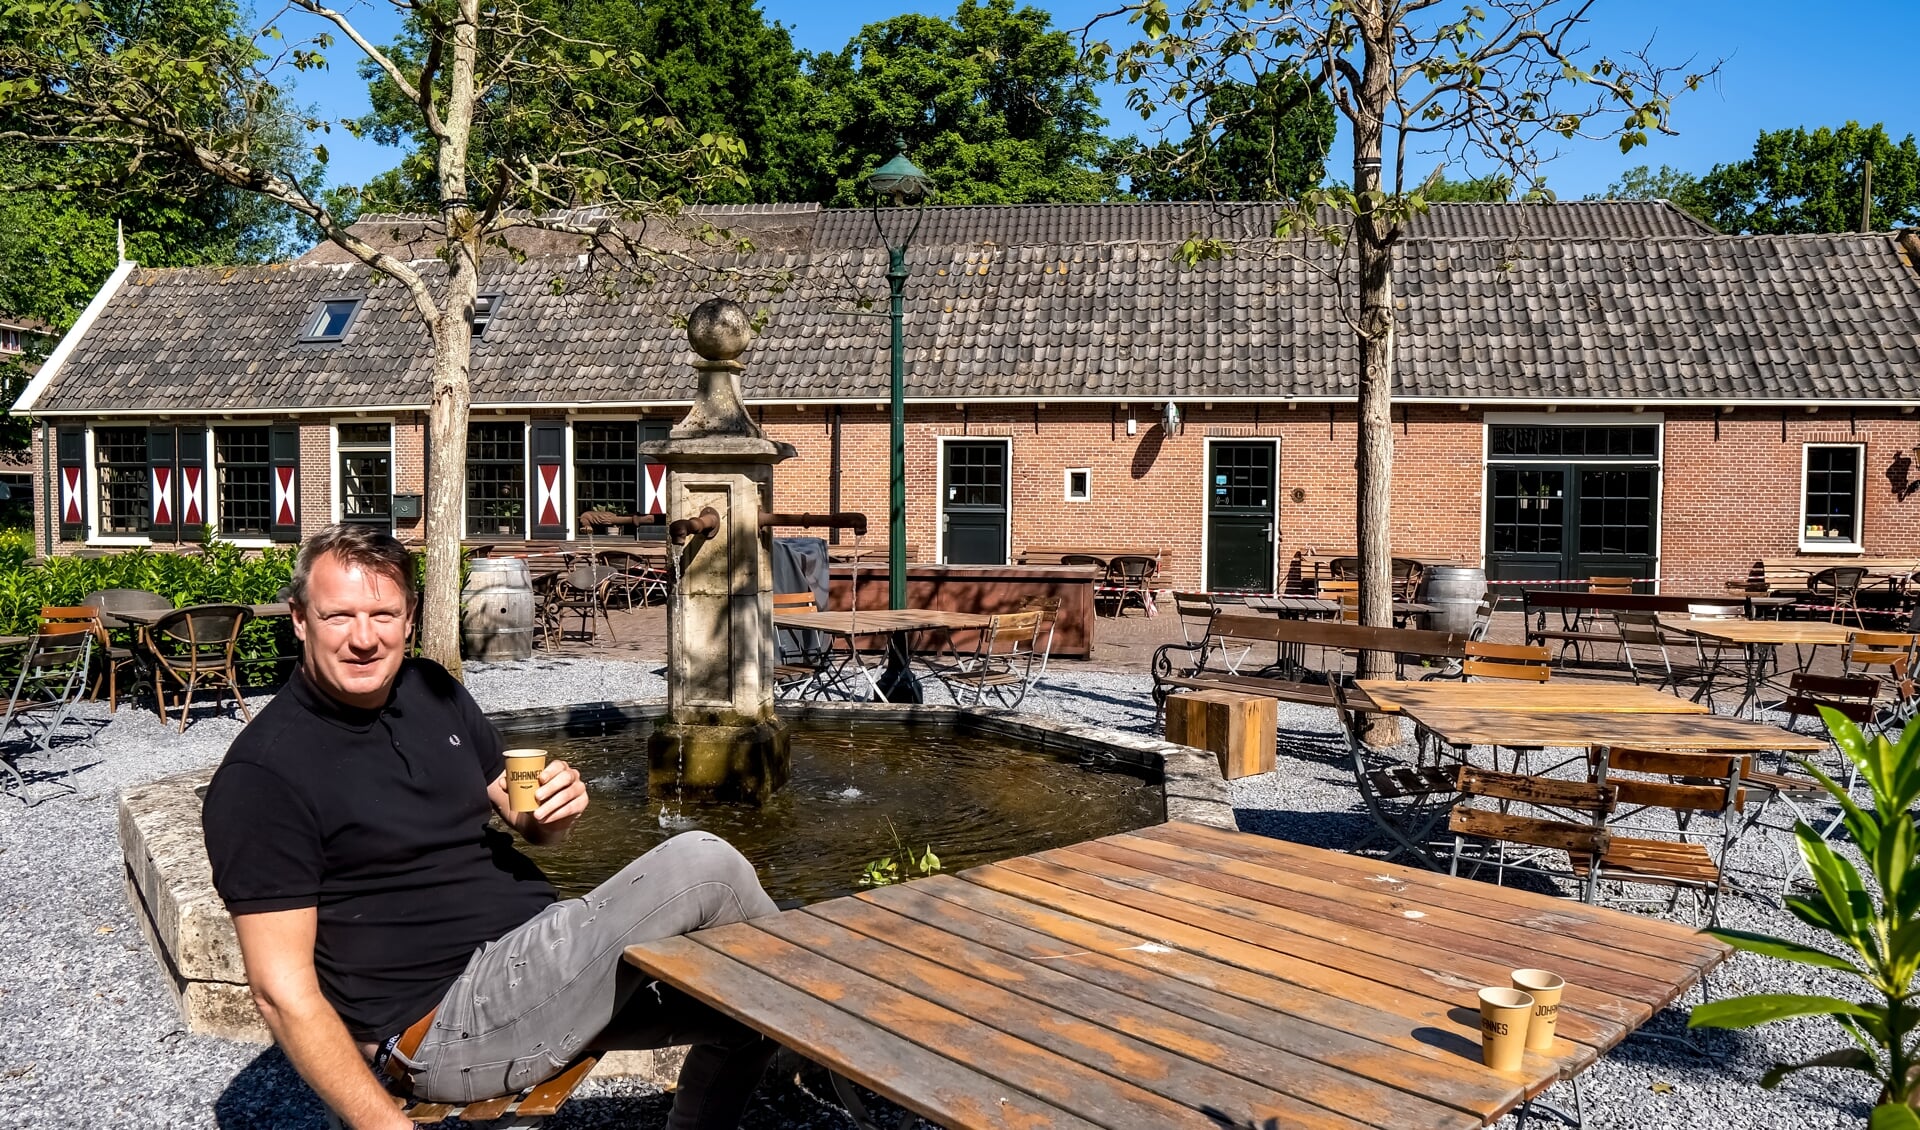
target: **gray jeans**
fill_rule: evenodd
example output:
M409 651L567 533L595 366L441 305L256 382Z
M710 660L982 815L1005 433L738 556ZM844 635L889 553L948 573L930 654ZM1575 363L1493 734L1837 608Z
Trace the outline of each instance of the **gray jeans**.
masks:
M413 1061L417 1096L434 1102L463 1103L514 1092L554 1075L584 1049L616 1050L692 1045L681 1074L668 1126L673 1130L718 1130L735 1127L776 1045L753 1030L645 975L622 960L625 946L778 912L745 859L725 841L709 833L682 833L646 853L585 897L556 902L525 924L478 950L443 999Z

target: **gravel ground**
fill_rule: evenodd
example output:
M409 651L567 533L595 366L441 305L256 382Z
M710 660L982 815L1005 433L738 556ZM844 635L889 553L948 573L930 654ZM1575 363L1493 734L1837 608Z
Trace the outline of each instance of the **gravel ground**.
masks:
M167 991L124 901L113 797L130 784L217 762L241 723L215 710L202 711L184 736L166 729L147 711L88 709L101 724L100 751L76 758L79 793L28 810L0 800L0 1094L0 1126L93 1127L117 1126L317 1128L325 1124L322 1108L276 1050L187 1034L179 1028ZM1822 1071L1803 1073L1770 1094L1758 1089L1759 1074L1776 1059L1801 1059L1839 1044L1837 1032L1807 1021L1742 1034L1707 1033L1701 1043L1713 1058L1650 1039L1634 1038L1586 1073L1588 1126L1600 1128L1860 1126L1871 1097L1860 1078ZM1282 757L1275 773L1233 782L1232 795L1241 829L1338 849L1354 844L1367 825L1326 713L1281 705ZM651 664L565 659L470 667L469 684L485 708L498 709L662 695L664 686ZM1146 733L1155 728L1143 675L1055 672L1024 707L1044 716ZM616 1081L593 1081L552 1125L555 1129L662 1125L668 1100L647 1087ZM849 1121L815 1095L826 1093L818 1077L771 1079L749 1113L750 1129L847 1127ZM1740 954L1712 976L1716 997L1756 991L1832 991L1834 984L1821 977ZM1722 918L1728 925L1817 941L1770 897L1725 899ZM1742 842L1743 863L1778 869L1772 838L1755 835ZM1670 1034L1684 1031L1684 1008L1657 1016L1647 1031ZM1564 1083L1549 1096L1568 1105L1573 1097Z

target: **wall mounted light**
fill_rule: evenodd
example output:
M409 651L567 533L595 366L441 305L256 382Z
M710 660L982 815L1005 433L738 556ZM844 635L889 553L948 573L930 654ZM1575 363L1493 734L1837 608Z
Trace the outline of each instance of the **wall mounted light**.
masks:
M1136 416L1133 410L1129 407L1126 422L1126 435L1131 436L1136 435L1138 425Z
M1171 400L1165 404L1163 411L1163 425L1166 432L1170 435L1174 434L1181 421L1181 412L1179 406Z

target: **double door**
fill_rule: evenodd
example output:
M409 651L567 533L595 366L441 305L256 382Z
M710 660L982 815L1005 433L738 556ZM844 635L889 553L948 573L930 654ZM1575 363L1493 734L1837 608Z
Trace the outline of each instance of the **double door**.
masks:
M1658 468L1653 465L1609 464L1489 464L1487 563L1490 580L1578 580L1596 576L1653 577L1657 566Z

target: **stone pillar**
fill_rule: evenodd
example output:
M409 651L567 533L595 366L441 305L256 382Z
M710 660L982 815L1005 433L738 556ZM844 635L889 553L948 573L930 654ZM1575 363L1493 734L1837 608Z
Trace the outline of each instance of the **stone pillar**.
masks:
M760 514L772 509L772 466L796 454L790 445L769 440L753 422L740 399L738 381L744 366L736 359L750 338L745 310L729 300L715 299L701 305L689 319L688 336L695 353L700 390L692 407L666 440L642 444L644 455L666 464L669 523L695 523L710 514L716 521L709 532L697 533L668 551L680 554L680 584L670 603L668 662L669 714L650 739L651 787L761 801L786 782L789 765L787 736L773 709L774 637L771 616L771 530L761 529Z

